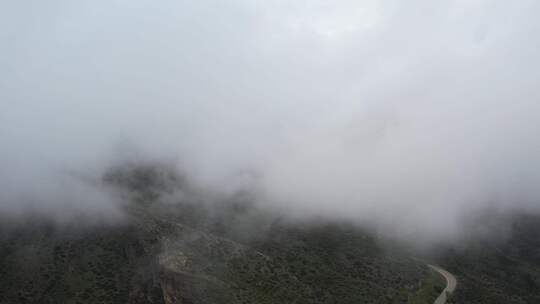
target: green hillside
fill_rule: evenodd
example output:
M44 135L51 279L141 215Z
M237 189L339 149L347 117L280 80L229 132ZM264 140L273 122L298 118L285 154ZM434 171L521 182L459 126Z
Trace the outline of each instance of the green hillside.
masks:
M197 199L196 195L182 179L165 170L150 166L118 169L105 176L107 183L127 193L130 203L125 206L129 220L115 225L89 225L85 229L71 223L59 226L38 218L24 223L4 224L0 241L0 303L240 303L431 303L443 286L424 265L396 251L385 251L374 237L353 226L328 222L293 224L275 215L258 209L249 203L249 194L227 199L211 208ZM160 203L160 196L177 188L183 188L190 198L173 203Z

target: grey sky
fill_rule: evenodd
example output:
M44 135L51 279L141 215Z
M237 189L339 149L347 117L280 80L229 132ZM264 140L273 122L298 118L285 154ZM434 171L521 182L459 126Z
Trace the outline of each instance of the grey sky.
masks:
M537 211L540 200L540 147L539 126L540 22L537 15L539 4L535 1L321 1L140 1L0 1L0 184L0 212L24 213L29 206L57 213L64 207L108 214L110 206L105 195L79 195L93 190L66 175L65 171L97 175L114 160L122 146L134 145L146 156L173 158L192 177L212 188L227 189L245 186L246 177L238 172L257 172L261 200L297 212L351 218L358 221L375 220L391 229L417 231L452 237L459 234L464 216L491 206L503 211Z

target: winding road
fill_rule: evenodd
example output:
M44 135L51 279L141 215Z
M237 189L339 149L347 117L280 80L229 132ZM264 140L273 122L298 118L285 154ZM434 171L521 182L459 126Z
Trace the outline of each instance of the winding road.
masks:
M453 275L449 272L437 266L432 265L428 264L429 267L435 271L439 273L445 278L447 282L447 286L446 287L435 301L434 304L445 304L447 300L447 296L452 293L455 289L457 284L457 281L454 275Z

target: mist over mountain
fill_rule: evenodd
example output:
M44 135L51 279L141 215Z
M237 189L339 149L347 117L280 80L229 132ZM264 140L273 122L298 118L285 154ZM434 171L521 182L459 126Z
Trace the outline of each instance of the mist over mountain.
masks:
M423 242L459 240L471 234L471 225L486 212L539 214L540 153L539 60L540 33L536 1L452 1L447 3L379 1L303 1L291 3L283 1L182 2L174 1L75 1L6 1L0 4L0 168L0 213L7 218L21 218L37 213L64 223L80 216L115 222L125 217L120 201L103 186L101 176L113 166L126 161L164 160L210 196L248 190L257 203L297 219L318 218L352 221L398 238Z

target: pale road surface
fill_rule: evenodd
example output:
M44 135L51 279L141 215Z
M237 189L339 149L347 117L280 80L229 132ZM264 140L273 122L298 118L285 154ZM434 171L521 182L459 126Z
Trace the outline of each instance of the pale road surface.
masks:
M451 293L455 290L457 283L457 282L456 278L452 274L445 270L439 267L432 265L428 264L429 267L444 276L447 282L447 286L446 287L435 301L434 304L445 304L447 299L447 295Z

